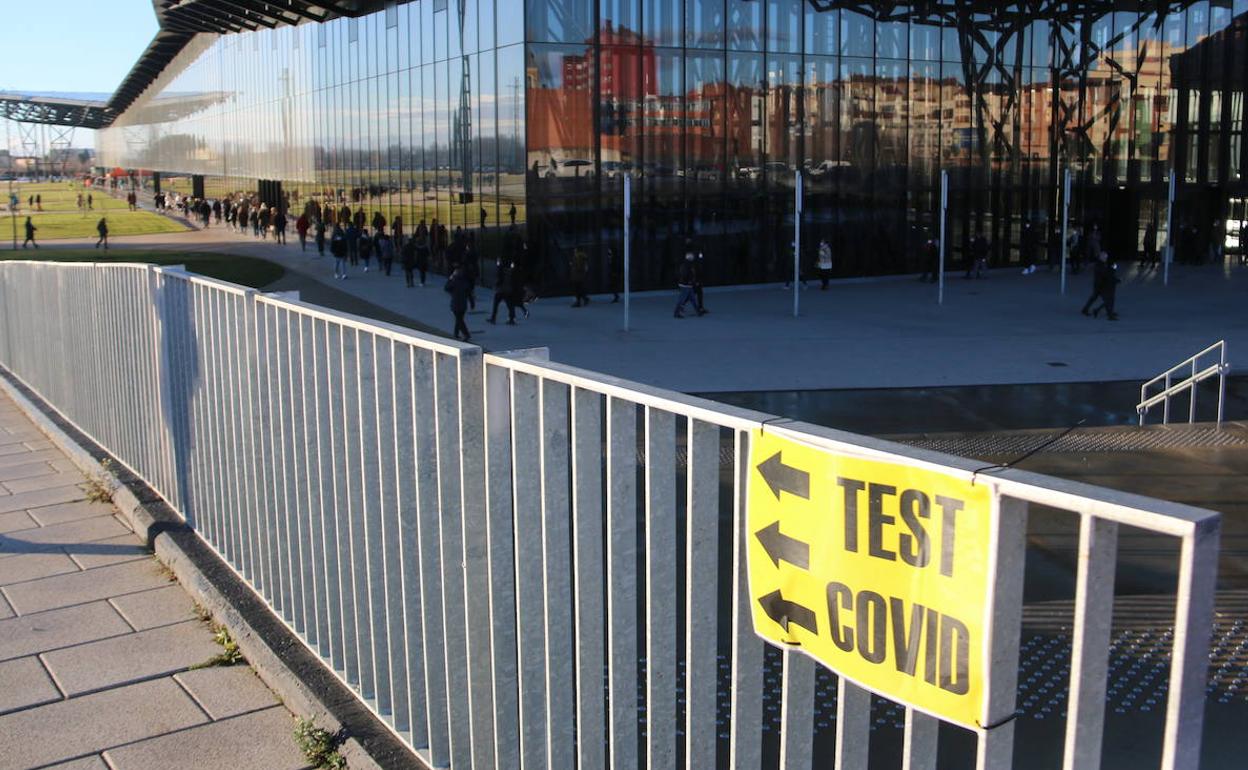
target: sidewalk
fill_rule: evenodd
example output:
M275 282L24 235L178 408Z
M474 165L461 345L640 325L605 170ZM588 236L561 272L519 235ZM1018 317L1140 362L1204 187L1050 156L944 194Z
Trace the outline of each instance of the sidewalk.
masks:
M86 478L34 427L7 396L0 394L0 734L3 738L0 769L44 767L125 770L145 768L301 768L307 765L293 738L293 718L246 665L190 669L221 653L207 624L198 619L190 598L127 527L113 506L85 501Z
M801 293L801 318L792 317L792 293L775 286L709 288L705 294L710 316L673 319L674 292L649 292L632 297L631 332L622 331L623 306L598 295L587 308L570 308L570 298L545 298L533 305L531 318L509 326L485 323L493 292L478 288L477 309L467 317L474 341L492 351L549 346L552 360L687 392L826 389L1145 380L1220 339L1226 339L1232 356L1248 348L1248 313L1243 312L1248 270L1228 264L1172 267L1170 286L1163 286L1160 273L1139 274L1126 267L1118 294L1121 321L1094 320L1079 313L1090 289L1091 271L1068 276L1067 294L1059 295L1059 275L1042 270L1026 277L1013 268L994 271L989 279L968 281L956 270L947 274L944 305L936 304L936 287L906 277L836 282L825 292L814 283ZM397 264L391 277L353 267L348 281L333 280L331 257L316 258L314 248L301 255L296 239L284 247L214 225L208 229L179 234L117 238L114 248L213 251L254 256L277 262L290 271L437 329L450 330L452 321L442 279L432 276L426 288L407 289ZM55 247L83 247L83 243L56 242Z

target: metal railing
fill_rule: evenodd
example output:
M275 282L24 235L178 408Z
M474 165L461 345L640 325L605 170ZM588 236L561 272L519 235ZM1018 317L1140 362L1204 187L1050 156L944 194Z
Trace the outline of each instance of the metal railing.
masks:
M1140 400L1136 407L1141 427L1145 425L1148 411L1159 403L1163 405L1163 424L1170 424L1170 400L1185 392L1189 393L1189 423L1196 423L1197 385L1214 376L1218 376L1217 423L1219 427L1223 421L1226 381L1226 377L1230 370L1230 365L1227 361L1225 341L1219 341L1141 385ZM1173 376L1187 371L1188 377L1173 383ZM1202 368L1201 360L1211 355L1215 360ZM1163 389L1150 395L1148 390L1160 383Z
M764 433L790 437L831 452L930 469L989 487L998 519L993 551L987 726L975 730L978 768L1012 766L1028 507L1035 503L1079 521L1077 588L1064 767L1100 766L1119 525L1174 537L1181 549L1161 766L1195 769L1199 755L1220 521L1214 512L1009 469L986 472L974 462L744 410L527 356L499 354L163 268L147 266L0 262L0 363L162 493L314 652L428 764L451 768L762 767L811 768L821 757L814 720L816 663L785 648L778 688L764 681L766 645L753 631L746 571L746 487L751 442ZM836 701L835 767L867 767L872 693L842 677ZM904 767L936 767L937 719L906 710ZM779 707L779 741L764 738L765 713Z

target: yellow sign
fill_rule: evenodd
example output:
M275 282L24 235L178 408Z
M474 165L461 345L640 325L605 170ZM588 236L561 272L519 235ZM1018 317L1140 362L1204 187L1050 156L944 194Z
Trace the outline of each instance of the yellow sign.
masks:
M836 454L773 435L754 434L748 492L749 578L755 632L772 642L800 649L831 669L875 693L951 722L975 729L983 721L986 691L990 558L993 528L991 489L938 472Z

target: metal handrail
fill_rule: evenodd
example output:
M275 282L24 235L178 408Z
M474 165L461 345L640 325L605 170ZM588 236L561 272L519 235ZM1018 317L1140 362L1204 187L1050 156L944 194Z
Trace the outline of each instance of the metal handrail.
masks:
M1190 389L1189 410L1189 423L1196 422L1196 385L1216 375L1219 379L1219 390L1217 406L1217 424L1219 428L1223 420L1226 383L1226 377L1230 370L1230 365L1227 361L1226 345L1225 340L1220 340L1141 385L1140 400L1136 407L1141 427L1145 425L1147 414L1150 408L1158 404L1163 404L1163 424L1168 424L1170 416L1170 399ZM1218 361L1198 370L1200 358L1216 351L1219 356ZM1190 375L1178 382L1172 382L1173 376L1181 370L1190 368ZM1164 382L1164 389L1150 396L1148 389L1160 382Z

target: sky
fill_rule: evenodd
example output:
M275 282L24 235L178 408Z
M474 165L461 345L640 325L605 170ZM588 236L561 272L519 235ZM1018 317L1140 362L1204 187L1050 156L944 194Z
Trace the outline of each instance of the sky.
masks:
M151 0L0 0L0 9L5 19L4 41L0 46L0 90L23 92L93 92L112 95L158 31ZM92 131L76 130L75 145L90 147ZM5 143L4 123L0 120L0 147Z

